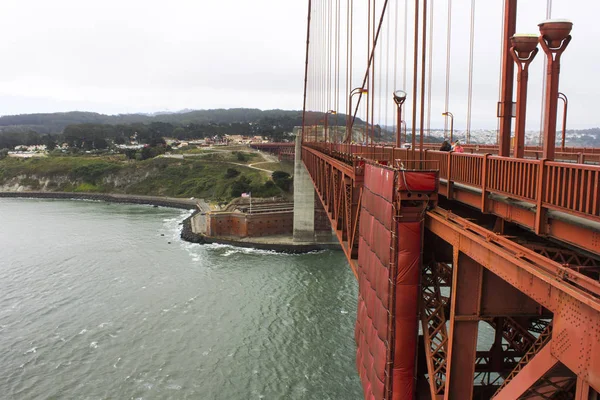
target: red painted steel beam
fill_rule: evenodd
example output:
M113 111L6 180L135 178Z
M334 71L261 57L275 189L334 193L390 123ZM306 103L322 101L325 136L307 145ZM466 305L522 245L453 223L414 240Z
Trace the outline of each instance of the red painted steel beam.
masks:
M517 399L555 366L559 360L554 357L551 350L552 346L552 338L550 343L546 344L534 358L526 365L523 368L499 393L494 396L494 400L512 400Z
M455 250L453 266L453 277L451 301L448 360L446 380L445 400L456 399L463 399L468 400L473 398L473 391L478 330L483 280L483 267L460 251L455 245Z
M600 233L592 227L588 227L582 224L571 223L566 220L554 218L550 215L546 215L546 222L542 228L541 235L546 236L588 251L593 253L600 254ZM535 223L536 215L534 207L528 209L519 204L487 198L486 203L486 212L493 214L500 217L509 222L513 222L532 231L535 231ZM482 194L454 185L452 186L452 199L476 208L480 207L482 203ZM447 184L442 182L440 186L439 194L446 196Z
M436 209L427 213L426 228L458 249L554 313L554 337L558 339L551 346L553 356L597 390L600 388L600 299L563 278L570 272L558 264L542 257L529 250L463 219L449 214L442 210Z
M588 400L590 399L589 394L590 396L590 388L588 384L580 378L578 376L577 381L576 388L576 392L574 400Z
M504 0L504 9L503 48L501 78L501 89L500 110L501 112L499 134L499 155L508 157L510 154L510 139L511 135L513 94L514 66L513 60L510 51L511 46L510 39L515 33L516 28L517 6L517 0Z
M540 315L540 306L525 294L512 286L488 270L483 270L483 283L480 316L483 318L489 318L507 316L536 316Z

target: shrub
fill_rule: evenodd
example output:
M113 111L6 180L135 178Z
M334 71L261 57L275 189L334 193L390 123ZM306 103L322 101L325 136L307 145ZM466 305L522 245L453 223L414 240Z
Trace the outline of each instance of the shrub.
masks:
M232 168L228 168L225 174L225 178L227 178L228 179L237 177L240 173L241 172L236 169Z
M90 184L95 185L98 179L99 179L106 174L112 173L116 171L121 168L119 166L111 163L101 162L78 166L74 168L70 174L72 178L76 179L80 179Z
M282 171L278 170L273 172L272 175L273 182L284 191L289 191L291 187L292 181L292 179L289 173Z
M242 176L234 182L231 187L231 196L234 197L240 197L242 193L249 192L251 188L251 184L250 179L244 176Z
M241 152L236 152L236 157L238 161L243 162L247 162L249 159L248 155L245 154Z

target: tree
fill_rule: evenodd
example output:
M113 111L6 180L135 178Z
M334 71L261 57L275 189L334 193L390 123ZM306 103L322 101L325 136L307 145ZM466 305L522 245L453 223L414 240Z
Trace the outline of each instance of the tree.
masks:
M49 151L51 151L55 149L57 145L56 141L49 135L44 135L42 138L42 143L46 145L46 149Z
M135 159L136 157L137 150L136 149L132 149L128 148L127 150L126 148L124 152L126 156L129 160Z
M283 190L288 191L290 190L292 182L292 179L289 173L282 171L277 170L279 171L274 171L272 174L272 178L275 184Z
M96 149L105 149L109 146L107 141L106 140L106 139L99 137L101 138L95 138L93 141L93 147Z
M229 179L238 176L240 173L241 172L236 169L232 168L228 168L225 174L225 178Z
M244 193L249 192L251 187L251 183L250 179L245 176L242 176L239 178L232 184L231 189L231 196L234 197L240 197L242 193Z

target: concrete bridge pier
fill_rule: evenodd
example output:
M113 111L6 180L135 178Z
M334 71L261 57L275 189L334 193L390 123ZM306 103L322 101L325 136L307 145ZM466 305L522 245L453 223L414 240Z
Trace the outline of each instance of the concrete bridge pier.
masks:
M327 214L322 205L317 195L311 178L302 161L302 154L301 131L298 131L296 138L295 149L294 184L294 208L293 231L293 238L294 242L305 242L309 243L318 242L333 242L335 240Z

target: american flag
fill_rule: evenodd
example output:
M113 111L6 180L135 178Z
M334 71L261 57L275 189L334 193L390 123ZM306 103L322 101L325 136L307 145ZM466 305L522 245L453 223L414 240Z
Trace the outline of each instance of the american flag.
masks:
M242 193L241 196L242 198L246 198L251 197L251 193L249 192L247 193Z

